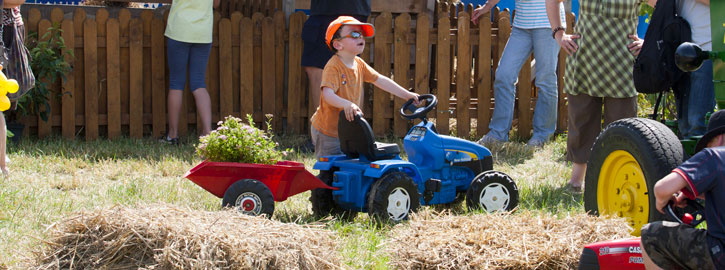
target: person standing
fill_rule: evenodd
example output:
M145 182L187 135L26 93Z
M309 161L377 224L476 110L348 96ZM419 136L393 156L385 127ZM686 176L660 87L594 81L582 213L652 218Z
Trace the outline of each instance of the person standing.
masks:
M301 63L307 73L309 85L309 109L311 113L316 110L320 103L322 73L323 69L329 60L334 54L328 47L325 41L325 34L329 24L338 17L343 15L350 16L362 22L366 22L371 13L371 0L348 0L344 1L332 0L311 0L310 17L304 22L302 33L302 38L304 43L303 52Z
M201 135L208 135L211 131L211 100L206 88L205 77L208 59L212 44L213 16L213 8L218 6L221 0L173 0L168 19L165 34L167 38L167 53L169 72L169 91L167 99L168 113L168 132L159 141L171 144L178 144L178 122L183 99L183 90L186 83L187 68L189 76L189 87L194 97L202 128Z
M603 127L616 120L637 116L637 94L632 77L632 64L641 49L643 40L639 39L636 34L640 5L644 0L580 0L579 18L572 35L564 33L565 28L560 21L561 0L546 0L547 13L552 29L551 35L568 54L565 82L565 92L568 96L568 116L567 160L573 162L572 174L568 184L573 191L581 191L586 169L586 162L590 159L592 145Z
M523 64L533 51L535 58L536 85L539 89L533 122L533 135L527 144L533 146L542 146L554 134L556 127L558 95L556 67L558 60L559 45L551 36L550 25L546 13L546 8L544 0L515 0L516 12L510 37L505 47L495 73L494 90L495 103L494 112L489 127L490 131L479 140L480 144L492 142L508 141L508 134L512 124L515 98L515 84ZM490 11L500 0L488 0L483 6L474 10L472 16L472 22L478 25L479 18ZM563 3L560 3L560 25L566 25ZM525 136L529 134L521 134Z

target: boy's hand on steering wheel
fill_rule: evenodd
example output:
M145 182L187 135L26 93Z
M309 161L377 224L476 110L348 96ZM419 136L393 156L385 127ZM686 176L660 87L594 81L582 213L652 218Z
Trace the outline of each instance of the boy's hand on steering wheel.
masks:
M351 122L354 120L355 114L359 114L358 113L362 116L363 115L362 111L355 103L351 102L350 101L348 105L344 107L345 115L346 119Z
M420 96L419 94L410 92L414 95L413 96L412 99L414 100L413 105L418 106L421 104L421 101L419 100Z

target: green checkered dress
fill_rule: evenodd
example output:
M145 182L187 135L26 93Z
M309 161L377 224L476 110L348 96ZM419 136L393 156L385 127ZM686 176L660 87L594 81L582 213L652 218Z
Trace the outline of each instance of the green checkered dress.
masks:
M642 0L581 0L580 5L580 17L574 29L574 34L580 34L581 38L577 41L579 48L576 53L568 57L566 69L566 85L565 92L572 95L585 94L595 97L603 97L624 98L636 96L637 92L634 87L632 76L632 68L635 57L629 52L627 45L633 41L628 38L628 34L636 34L639 7Z

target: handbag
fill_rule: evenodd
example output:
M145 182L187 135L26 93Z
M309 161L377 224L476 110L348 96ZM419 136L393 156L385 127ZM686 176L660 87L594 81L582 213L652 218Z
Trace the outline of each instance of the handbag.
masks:
M17 100L35 86L35 77L30 65L30 52L24 44L24 26L20 26L15 22L15 18L10 14L6 14L14 12L11 10L7 11L3 9L2 21L12 20L12 27L9 25L3 25L0 28L0 45L1 49L0 56L0 63L3 67L3 71L9 79L15 79L19 85L19 90L15 93L8 93L7 96L12 101ZM4 30L12 30L12 39L10 44L5 44L4 39ZM0 0L0 7L4 1Z

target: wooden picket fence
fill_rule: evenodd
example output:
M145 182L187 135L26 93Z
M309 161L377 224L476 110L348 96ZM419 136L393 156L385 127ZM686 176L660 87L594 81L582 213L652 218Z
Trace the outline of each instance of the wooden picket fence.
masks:
M30 133L43 137L57 132L70 139L81 135L90 140L103 136L109 138L125 135L132 137L159 136L166 131L166 98L168 87L163 16L155 16L149 9L134 18L127 9L120 10L113 18L106 9L99 9L93 14L86 14L85 8L77 8L67 15L59 8L52 9L49 18L43 18L38 8L31 8L25 19L28 32L40 31L40 37L53 24L60 25L67 47L74 49L74 57L67 55L65 60L72 64L74 70L53 88L50 118L48 123L32 116L23 119ZM470 23L470 16L464 7L457 14L433 19L425 14L400 14L394 17L386 11L370 19L376 27L376 35L368 44L361 57L382 74L389 76L405 88L413 88L418 94L435 93L440 100L434 117L440 134L450 134L452 125L457 136L466 137L474 130L479 136L487 132L494 102L492 88L494 71L511 30L511 16L508 10L493 12L477 26ZM229 19L215 13L214 41L207 69L207 85L211 98L214 123L229 115L240 116L251 114L257 122L263 122L266 115L273 115L272 125L276 131L304 135L309 129L309 118L315 110L307 106L308 92L305 72L300 64L303 44L301 37L302 26L307 16L300 11L287 17L279 9L268 17L257 11L249 17L239 11L232 12ZM403 101L369 85L365 89L363 109L377 135L382 135L392 130L395 136L404 136L411 124L396 114ZM531 130L532 113L536 92L532 84L530 66L528 61L521 70L517 98L517 123L520 134L525 137ZM200 128L191 91L185 91L179 133L185 135L193 124ZM565 96L560 91L559 128L566 128ZM563 84L564 57L560 53L560 90ZM567 21L573 22L573 14Z

